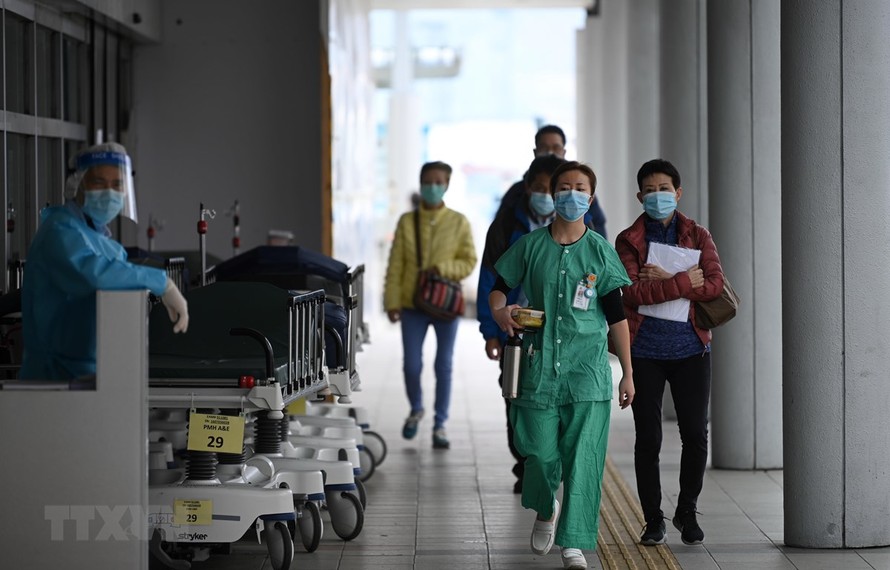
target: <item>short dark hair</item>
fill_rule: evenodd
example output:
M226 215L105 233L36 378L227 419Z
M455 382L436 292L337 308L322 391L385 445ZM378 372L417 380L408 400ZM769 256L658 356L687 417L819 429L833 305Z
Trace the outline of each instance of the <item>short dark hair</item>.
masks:
M565 160L554 155L545 155L534 159L529 166L527 171L524 176L524 182L528 188L539 174L545 173L551 176L560 166L566 163Z
M558 178L564 173L572 171L579 171L588 177L591 185L591 194L595 193L597 181L594 171L586 164L575 161L567 161L555 170L551 176L550 190L551 194L555 194Z
M560 136L564 147L566 143L566 137L564 131L559 127L555 125L546 125L539 128L535 136L535 144L536 148L540 143L540 140L543 135L550 134L556 134Z
M433 162L428 162L423 165L420 171L420 179L422 179L425 173L430 170L440 170L445 172L447 177L449 180L452 173L452 167L446 163L441 161L431 161Z
M674 188L680 188L681 184L680 174L675 166L670 162L661 158L651 160L643 164L639 170L637 176L638 187L642 191L642 183L644 179L654 174L665 174L671 178Z

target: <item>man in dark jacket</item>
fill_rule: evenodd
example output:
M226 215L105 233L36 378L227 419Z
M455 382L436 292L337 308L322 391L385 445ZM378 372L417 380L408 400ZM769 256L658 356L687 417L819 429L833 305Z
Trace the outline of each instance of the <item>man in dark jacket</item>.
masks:
M566 151L566 138L563 130L555 125L545 125L538 130L535 136L535 147L533 151L535 157L551 155L564 159ZM512 211L521 199L526 190L525 175L522 180L518 181L511 186L502 198L498 214L503 210ZM606 220L605 215L599 204L598 200L594 199L589 211L592 221L592 229L604 237L607 237L605 228Z

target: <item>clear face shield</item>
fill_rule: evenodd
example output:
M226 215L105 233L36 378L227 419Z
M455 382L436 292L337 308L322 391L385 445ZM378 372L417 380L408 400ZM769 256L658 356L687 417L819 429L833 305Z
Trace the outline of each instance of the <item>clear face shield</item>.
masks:
M105 143L90 148L80 153L76 160L76 171L68 182L69 188L73 188L81 204L96 202L96 196L104 195L113 197L113 202L122 202L120 215L131 219L134 223L138 223L131 161L123 146L115 143ZM87 192L93 195L88 197Z

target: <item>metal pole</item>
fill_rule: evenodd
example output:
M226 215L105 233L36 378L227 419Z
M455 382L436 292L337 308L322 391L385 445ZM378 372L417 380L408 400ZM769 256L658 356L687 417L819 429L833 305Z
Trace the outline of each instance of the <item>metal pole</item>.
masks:
M240 208L239 201L235 199L233 210L233 219L234 231L232 240L233 252L233 256L238 256L240 249Z

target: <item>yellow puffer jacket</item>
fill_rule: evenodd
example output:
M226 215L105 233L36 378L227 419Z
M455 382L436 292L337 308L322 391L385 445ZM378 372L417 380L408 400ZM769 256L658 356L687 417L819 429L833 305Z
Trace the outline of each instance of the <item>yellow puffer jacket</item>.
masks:
M423 269L435 267L441 276L458 281L464 279L472 272L477 260L470 224L463 214L443 206L433 211L420 207L420 229L422 249L421 256ZM385 280L384 305L386 311L412 308L418 272L416 248L415 211L402 214L398 222L389 259Z

